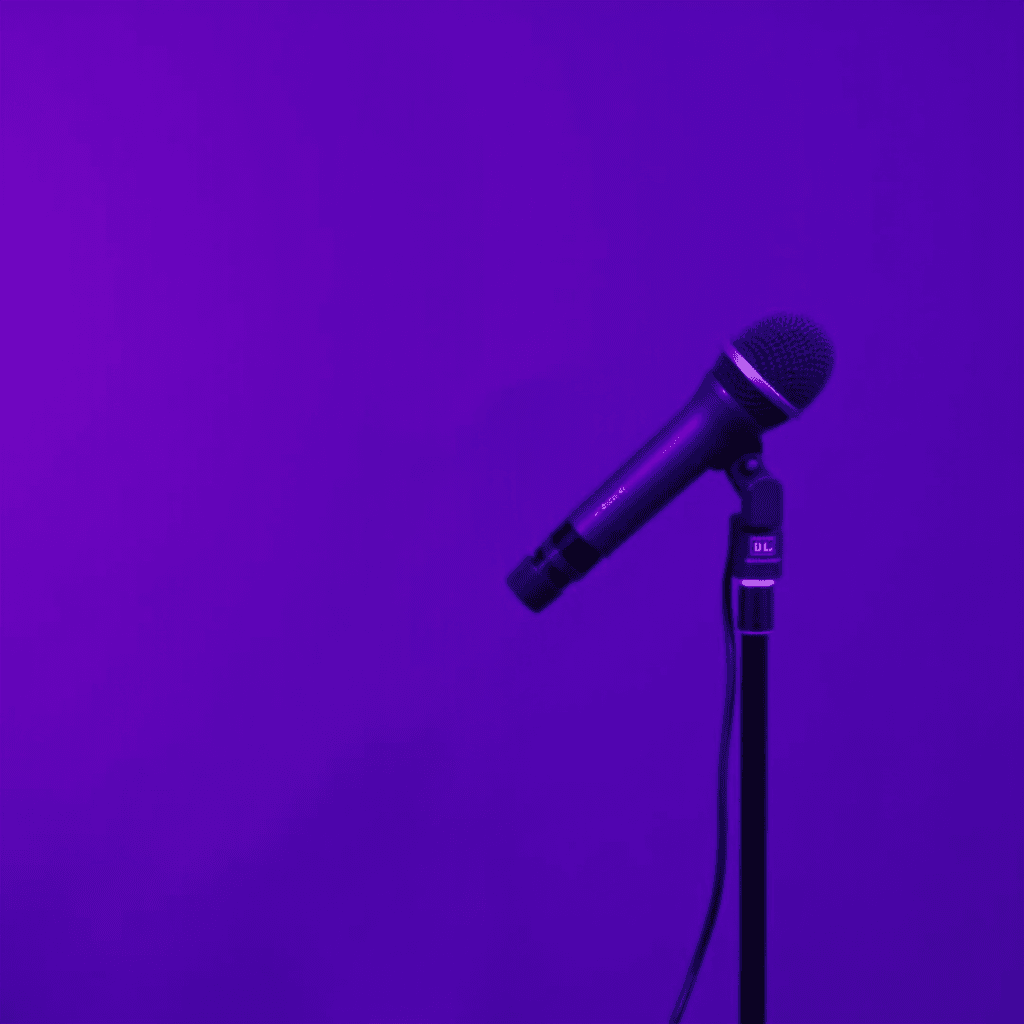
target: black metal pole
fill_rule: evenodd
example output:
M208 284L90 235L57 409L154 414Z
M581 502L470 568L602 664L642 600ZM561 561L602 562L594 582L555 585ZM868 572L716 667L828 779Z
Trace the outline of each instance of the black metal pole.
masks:
M766 702L768 634L764 633L743 633L743 607L746 587L740 587L741 672L740 699L740 753L741 789L739 873L740 918L740 975L739 1016L740 1024L764 1024L766 1008ZM770 601L771 588L748 596Z
M782 541L782 486L768 474L756 455L741 458L728 472L743 502L743 511L730 519L730 564L733 577L739 581L737 629L741 636L740 663L740 777L739 898L740 905L739 1024L765 1024L767 985L766 950L767 744L767 673L768 637L774 627L774 583L781 575Z

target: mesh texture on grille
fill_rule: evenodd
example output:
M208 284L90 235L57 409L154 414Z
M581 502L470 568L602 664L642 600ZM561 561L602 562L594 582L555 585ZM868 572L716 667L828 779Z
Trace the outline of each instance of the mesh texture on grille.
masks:
M810 320L797 315L782 313L767 317L748 328L733 343L736 349L761 375L778 392L797 408L803 410L821 392L828 380L834 366L834 349L824 331Z

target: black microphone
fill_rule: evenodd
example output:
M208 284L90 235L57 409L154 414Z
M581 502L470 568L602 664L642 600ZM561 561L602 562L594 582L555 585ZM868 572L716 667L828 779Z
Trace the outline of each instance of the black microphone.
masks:
M707 469L726 469L742 455L761 452L761 433L799 415L821 391L830 376L834 360L833 346L821 328L804 317L780 313L757 322L727 346L688 404L675 417L569 516L549 537L508 576L508 585L526 606L537 613L553 602L569 583L580 579L602 558L610 554Z

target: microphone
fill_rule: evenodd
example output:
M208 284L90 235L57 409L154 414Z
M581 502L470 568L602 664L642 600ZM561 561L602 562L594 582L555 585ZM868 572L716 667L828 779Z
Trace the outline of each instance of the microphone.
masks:
M761 452L761 433L794 418L802 412L826 385L834 363L834 348L823 330L808 319L790 314L778 314L762 319L726 346L692 398L675 417L570 515L551 535L506 578L509 586L528 608L538 613L552 603L570 583L580 580L601 558L609 555L707 469L726 469L743 455Z

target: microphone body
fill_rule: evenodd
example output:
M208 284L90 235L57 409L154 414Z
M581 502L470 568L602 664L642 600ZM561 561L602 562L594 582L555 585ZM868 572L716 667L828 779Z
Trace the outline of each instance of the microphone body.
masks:
M743 454L761 452L760 432L754 419L736 402L712 374L708 373L692 399L648 442L588 498L529 556L508 576L509 586L531 610L540 611L558 597L566 585L581 578L602 558L610 554L707 469L725 469Z
M568 519L581 538L606 557L709 468L724 469L744 453L761 451L757 426L709 373L690 402L660 431L574 511Z
M743 455L761 453L761 433L797 416L821 390L830 375L834 356L831 344L819 327L804 318L785 314L761 320L725 349L692 398L675 417L570 515L549 537L508 576L508 585L530 610L540 611L556 599L568 584L580 579L602 558L610 554L707 469L726 469Z

